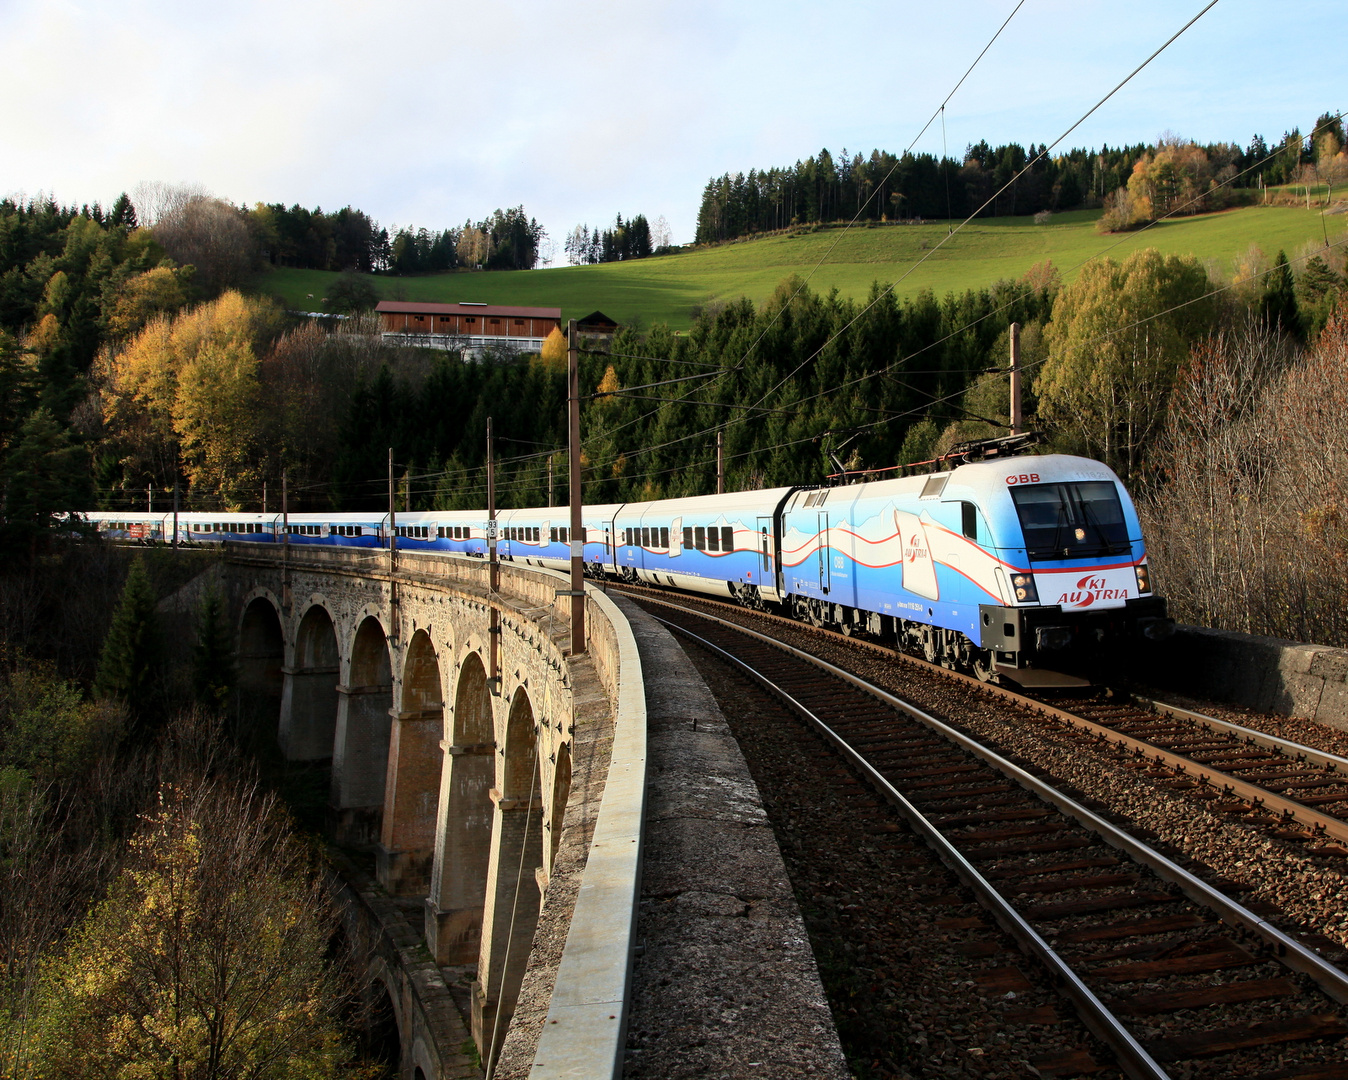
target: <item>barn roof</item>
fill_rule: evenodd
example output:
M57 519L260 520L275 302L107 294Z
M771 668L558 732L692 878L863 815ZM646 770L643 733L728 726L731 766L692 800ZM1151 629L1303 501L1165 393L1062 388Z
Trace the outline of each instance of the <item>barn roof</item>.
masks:
M522 317L544 319L561 319L561 308L501 306L470 302L450 303L436 303L383 300L376 305L376 311L382 313L436 315L482 315L506 317Z

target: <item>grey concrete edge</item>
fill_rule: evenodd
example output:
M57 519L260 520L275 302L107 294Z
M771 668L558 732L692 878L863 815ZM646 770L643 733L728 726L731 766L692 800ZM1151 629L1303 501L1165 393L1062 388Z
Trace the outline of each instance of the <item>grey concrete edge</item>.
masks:
M617 702L611 758L603 798L543 1030L529 1075L533 1079L622 1077L640 890L647 756L647 721L644 682L636 640L624 615L606 594L587 584L588 599L608 620L618 643L619 661Z

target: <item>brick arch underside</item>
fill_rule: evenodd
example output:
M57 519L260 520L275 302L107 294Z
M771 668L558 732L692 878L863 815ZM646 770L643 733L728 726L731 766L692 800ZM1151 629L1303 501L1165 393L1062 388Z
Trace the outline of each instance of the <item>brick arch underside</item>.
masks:
M278 740L283 755L290 761L323 762L332 760L338 709L339 651L335 625L329 613L321 605L315 604L304 615L297 630L291 665L285 672Z
M346 845L369 848L379 843L389 756L393 698L392 661L384 630L378 619L370 615L361 621L352 642L347 685L339 687L330 802L336 818L336 838Z
M441 780L443 712L443 690L440 667L429 633L424 629L414 632L405 657L401 685L401 704L393 723L390 739L384 815L381 830L381 859L385 870L380 876L388 890L396 895L425 896L430 888Z
M237 662L240 715L269 739L277 735L284 684L285 641L280 616L273 602L267 596L257 596L246 605L239 625Z
M495 783L495 743L492 698L485 668L478 653L469 653L461 665L455 687L437 826L438 860L430 898L437 924L436 959L443 964L474 964L479 956L491 839L493 808L490 793Z

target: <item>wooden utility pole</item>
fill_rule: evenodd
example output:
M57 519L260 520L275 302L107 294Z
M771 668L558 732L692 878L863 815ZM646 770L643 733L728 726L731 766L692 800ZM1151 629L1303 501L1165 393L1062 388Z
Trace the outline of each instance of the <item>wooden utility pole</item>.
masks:
M391 446L388 450L388 524L389 556L389 574L395 573L397 568L397 544L394 469L393 460L393 451Z
M548 505L551 509L555 504L554 473L554 459L555 455L550 454L547 461L548 489Z
M1023 420L1021 402L1020 337L1020 325L1013 322L1010 326L1010 407L1011 435L1023 434Z
M716 471L717 479L716 494L724 494L725 488L723 441L723 429L718 429L716 435Z
M494 480L494 453L493 420L488 416L486 423L486 449L488 520L487 524L489 611L489 680L494 691L500 693L500 613L496 605L499 592L499 571Z
M178 546L179 522L178 520L179 508L179 487L177 478L175 476L173 492L173 536L172 545L175 550Z
M262 503L262 512L264 516L267 512L268 494L268 486L265 480L263 484Z
M149 482L147 489L147 513L152 514L153 512L153 483Z
M571 611L571 656L577 656L586 652L585 603L583 572L584 538L582 519L582 490L580 450L580 404L578 366L578 339L576 322L573 318L568 325L568 432L569 454L570 551L571 587L570 591Z

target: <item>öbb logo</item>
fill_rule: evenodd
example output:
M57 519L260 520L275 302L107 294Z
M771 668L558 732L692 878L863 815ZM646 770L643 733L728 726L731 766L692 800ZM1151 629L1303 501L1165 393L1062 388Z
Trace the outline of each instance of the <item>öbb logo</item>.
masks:
M1040 476L1036 473L1028 473L1008 476L1004 479L1007 485L1027 484L1040 482Z
M1057 601L1059 605L1082 608L1088 607L1097 601L1106 600L1127 600L1127 589L1107 588L1106 578L1089 574L1078 580L1073 591L1063 593Z

